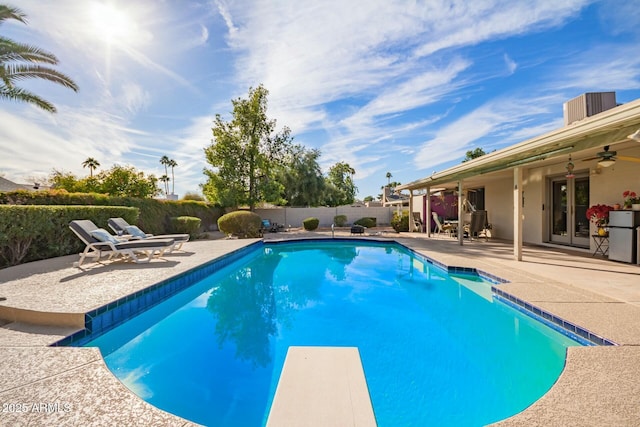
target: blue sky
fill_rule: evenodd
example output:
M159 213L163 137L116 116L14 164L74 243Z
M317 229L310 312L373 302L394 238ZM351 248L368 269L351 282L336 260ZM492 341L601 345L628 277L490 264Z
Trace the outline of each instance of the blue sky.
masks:
M204 148L211 143L214 114L230 117L231 99L247 96L248 89L262 83L270 91L268 116L291 128L294 142L320 149L323 171L340 160L353 166L360 197L379 194L387 172L404 184L459 163L467 151L480 147L489 152L563 126L562 103L585 92L616 91L619 104L640 98L640 10L634 2L573 0L365 1L234 1L140 0L132 1L22 0L12 3L28 15L29 25L6 21L0 28L1 35L54 52L60 60L59 70L72 77L80 87L78 94L47 82L24 81L22 85L57 105L58 113L52 115L29 105L0 100L0 176L22 183L48 176L54 168L82 176L89 174L81 165L88 156L96 158L106 170L114 164L129 165L160 177L165 172L159 160L164 154L175 160L175 193L197 192L204 181Z

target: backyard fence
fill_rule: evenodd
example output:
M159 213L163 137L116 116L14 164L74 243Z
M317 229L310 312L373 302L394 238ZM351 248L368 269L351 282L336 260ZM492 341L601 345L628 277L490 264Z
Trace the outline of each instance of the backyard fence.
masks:
M368 217L376 218L377 225L390 225L395 208L389 207L363 207L341 206L338 207L327 207L307 208L289 207L279 208L257 209L254 211L263 219L268 219L273 223L294 227L301 227L304 219L311 217L319 218L319 227L329 227L333 224L335 215L345 215L347 220L345 225L349 225L361 218Z

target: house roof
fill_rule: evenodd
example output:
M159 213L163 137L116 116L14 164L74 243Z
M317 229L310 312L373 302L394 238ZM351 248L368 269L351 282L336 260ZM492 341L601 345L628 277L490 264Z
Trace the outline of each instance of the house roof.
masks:
M559 157L582 153L586 158L598 151L602 146L625 143L630 144L639 144L626 138L640 128L640 99L638 99L576 122L564 127L508 147L501 149L428 176L397 187L396 190L415 190L429 187L446 185L464 179L506 170ZM580 160L575 155L572 160Z
M31 189L29 186L15 183L9 180L2 177L0 177L0 191L13 191Z

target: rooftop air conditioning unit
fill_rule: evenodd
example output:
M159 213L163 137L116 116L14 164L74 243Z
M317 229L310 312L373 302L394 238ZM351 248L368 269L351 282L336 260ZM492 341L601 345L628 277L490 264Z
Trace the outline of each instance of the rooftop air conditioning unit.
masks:
M575 122L613 108L617 106L615 92L600 92L596 93L586 93L568 101L563 104L563 108L564 122L565 126L569 125Z

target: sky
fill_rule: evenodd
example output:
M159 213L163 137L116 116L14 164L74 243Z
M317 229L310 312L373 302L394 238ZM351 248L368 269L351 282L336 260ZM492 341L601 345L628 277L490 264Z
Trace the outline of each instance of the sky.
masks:
M341 160L354 168L359 198L379 195L390 171L392 181L407 183L460 163L468 151L479 147L488 152L508 146L563 126L562 103L586 92L615 91L618 104L640 99L640 9L635 1L609 0L472 0L463 1L325 0L321 1L147 0L126 1L70 0L6 0L26 13L29 25L7 20L0 25L0 35L53 52L61 62L55 68L71 77L80 88L78 93L46 81L24 80L19 84L53 103L59 111L53 115L28 104L0 99L0 176L21 183L42 182L54 169L84 177L90 172L81 165L89 156L101 162L98 171L126 164L158 177L165 173L159 159L165 155L177 162L174 184L176 194L200 193L207 165L203 150L212 143L212 125L216 114L230 120L233 99L246 98L250 88L263 84L268 91L268 117L276 120L278 129L289 127L295 143L321 150L320 164L324 172Z

